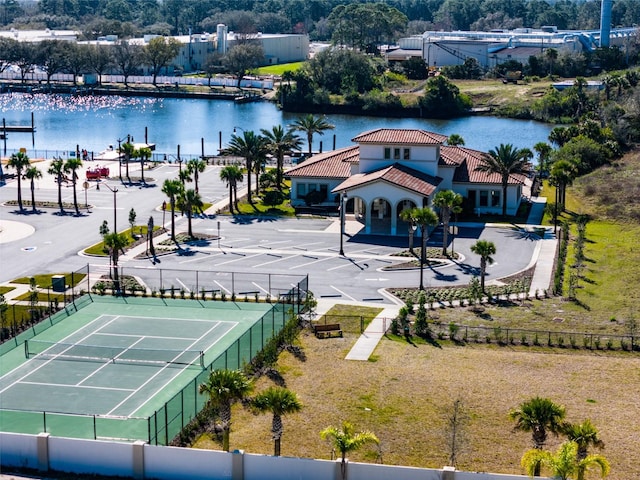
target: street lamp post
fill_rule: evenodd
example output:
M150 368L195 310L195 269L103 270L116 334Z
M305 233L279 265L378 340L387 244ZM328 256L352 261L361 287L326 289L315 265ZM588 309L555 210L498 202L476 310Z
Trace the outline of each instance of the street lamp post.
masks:
M107 184L103 184L113 193L113 212L114 216L113 223L113 229L114 233L117 233L117 229L116 218L117 218L116 213L116 195L118 191L118 189L117 188L113 188Z
M421 228L421 244L420 267L420 283L419 290L422 291L424 290L423 276L424 272L424 264L426 260L426 245L425 238L426 240L425 231L427 225L422 223Z
M344 233L345 227L345 200L347 197L347 195L344 191L340 193L340 246L339 255L344 257L343 240Z

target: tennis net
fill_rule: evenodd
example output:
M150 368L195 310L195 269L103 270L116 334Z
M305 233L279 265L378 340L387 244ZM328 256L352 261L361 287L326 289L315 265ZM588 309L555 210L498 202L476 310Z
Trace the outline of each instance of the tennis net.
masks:
M203 351L193 350L177 350L134 348L64 343L59 343L33 339L29 339L24 342L26 358L36 357L46 359L74 360L92 362L105 362L129 364L150 365L154 366L165 365L199 366L205 368Z

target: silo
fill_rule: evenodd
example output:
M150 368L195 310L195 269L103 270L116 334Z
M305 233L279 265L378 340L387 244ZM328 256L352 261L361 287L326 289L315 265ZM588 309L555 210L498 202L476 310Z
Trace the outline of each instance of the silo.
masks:
M612 7L612 0L602 0L601 11L600 39L600 47L608 47L610 42L611 15Z
M217 53L224 54L228 51L227 38L228 29L226 25L222 24L218 24L216 32L217 34Z

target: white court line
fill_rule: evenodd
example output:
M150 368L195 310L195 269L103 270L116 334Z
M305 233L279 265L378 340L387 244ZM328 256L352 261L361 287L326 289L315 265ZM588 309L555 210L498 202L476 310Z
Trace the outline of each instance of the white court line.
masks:
M138 408L129 414L129 418L133 416L157 395L161 391L168 385L184 370L189 367L187 366L183 369L181 369L163 385L160 386L145 402L138 406ZM238 325L238 322L219 322L214 326L201 336L200 339L204 338L212 331L220 325L225 324L233 323L233 327L227 330L223 335L218 338L203 351L209 350L217 343L226 336L226 334ZM117 406L112 409L110 413L117 408L135 393L134 392ZM147 383L153 379L149 379L146 383L139 387L138 391ZM189 347L193 346L197 342L193 342ZM168 367L168 365L161 370L161 371ZM159 371L154 377L160 373ZM184 350L190 349L188 348Z
M83 383L104 368L110 364L111 362L108 361L101 366L76 384L78 386L82 386ZM143 340L146 337L142 336L142 337L138 336L138 340L124 349L117 355L111 360L113 361L119 357L134 346ZM121 347L116 347L119 348Z
M50 359L43 363L39 366L34 369L30 369L30 371L0 391L0 394L4 392L13 386L21 382L21 381L40 369L47 365L55 359L55 357ZM14 371L25 366L26 365L31 363L26 362L25 363L8 373L0 377L0 381L6 376L10 374ZM115 317L97 330L98 331L115 321L120 316L112 316ZM76 331L63 338L59 343L65 343L63 342L79 332ZM82 341L89 337L95 333L95 331L90 333L78 341L74 342L77 344ZM83 329L105 316L111 316L109 315L101 315L93 321L86 325Z
M52 387L80 388L85 389L90 389L110 391L122 391L131 392L135 390L131 389L120 388L110 387L87 386L81 385L73 385L50 383L38 382L24 381L26 382L21 382L22 384L43 386Z
M309 265L314 264L332 259L334 258L332 257L326 257L319 259L309 262L301 264L299 264L289 268L289 270L290 270L302 267Z
M146 335L145 338L153 339L172 340L195 340L195 338L184 337L180 337L170 336L172 337L158 336ZM96 333L96 335L103 336L126 337L140 337L140 335L130 334L106 333Z
M259 264L253 265L253 268L257 268L274 263L291 259L299 256L301 255L291 255L289 256L280 258Z
M226 262L217 263L215 266L225 265L226 264L249 259L253 258L257 256L264 255L264 254L265 253L261 252L256 254L248 256L243 256L236 259L226 261Z
M327 271L331 271L350 266L357 265L361 263L365 263L372 260L372 259L367 258L359 261L349 262L343 265L338 266L327 269Z
M338 292L346 297L347 297L353 301L357 301L355 298L349 295L332 285L330 287L337 291Z

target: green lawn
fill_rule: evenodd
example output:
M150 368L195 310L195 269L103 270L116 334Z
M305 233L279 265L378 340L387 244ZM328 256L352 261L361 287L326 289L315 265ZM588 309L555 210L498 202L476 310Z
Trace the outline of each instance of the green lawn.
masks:
M304 62L296 62L292 63L276 65L261 67L257 70L259 75L277 75L281 76L284 72L289 71L296 71L301 68Z
M108 249L105 246L103 241L92 245L84 250L85 254L97 256L103 256L105 257L109 255ZM146 236L148 230L147 225L136 225L133 230L134 234L139 235ZM128 242L127 247L131 246L135 241L132 237L132 231L130 227L129 229L119 232L121 234L125 236ZM154 232L160 229L162 227L154 226Z
M86 274L80 273L74 273L72 278L72 273L53 273L51 274L39 274L32 277L21 277L10 281L9 283L26 284L30 284L30 279L34 278L38 287L42 288L46 288L51 286L51 280L53 276L61 275L65 275L65 285L72 285L72 282L74 287L80 283L86 276Z

